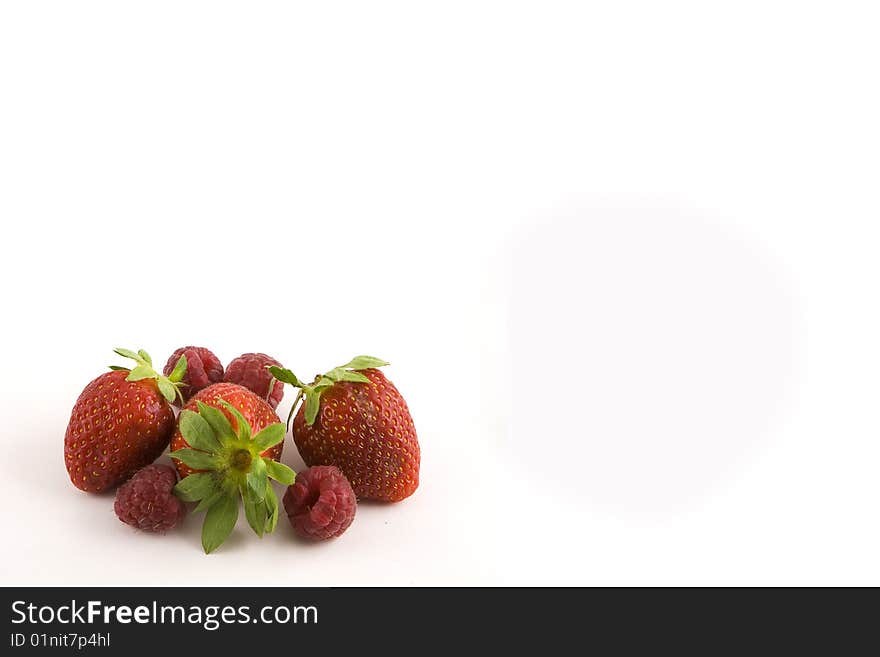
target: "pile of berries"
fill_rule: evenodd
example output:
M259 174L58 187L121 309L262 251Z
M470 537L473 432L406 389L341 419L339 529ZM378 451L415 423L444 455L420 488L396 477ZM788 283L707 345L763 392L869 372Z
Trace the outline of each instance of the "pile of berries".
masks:
M117 488L114 510L121 521L143 531L165 532L177 526L190 508L206 512L202 530L202 545L207 554L219 547L234 530L241 508L250 527L259 537L274 531L281 508L272 481L286 487L281 503L294 532L305 539L322 540L338 537L353 523L358 498L395 502L412 495L419 483L420 450L413 421L403 397L378 368L389 364L371 356L360 356L305 383L269 355L246 352L224 367L216 355L206 348L189 346L175 350L160 374L147 351L114 350L135 363L129 368L115 366L86 385L73 407L64 440L65 464L72 483L83 491L97 493ZM288 427L307 469L297 474L280 460ZM276 413L286 383L298 389L285 425ZM174 468L154 463L170 444Z

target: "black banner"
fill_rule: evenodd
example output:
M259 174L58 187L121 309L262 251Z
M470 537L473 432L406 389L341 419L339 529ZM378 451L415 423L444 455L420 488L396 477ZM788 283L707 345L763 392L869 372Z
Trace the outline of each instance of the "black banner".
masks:
M261 588L8 588L3 589L4 623L3 654L139 654L187 647L206 651L318 650L334 655L346 650L384 654L417 653L438 649L510 648L546 651L549 647L581 652L600 645L622 651L648 647L713 651L720 648L757 649L789 649L800 642L839 653L845 645L874 646L873 626L878 608L873 590L631 589L330 589Z

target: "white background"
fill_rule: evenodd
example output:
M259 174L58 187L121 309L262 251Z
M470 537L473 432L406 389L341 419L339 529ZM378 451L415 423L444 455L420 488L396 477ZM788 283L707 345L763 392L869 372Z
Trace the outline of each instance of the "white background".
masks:
M2 222L3 340L0 576L3 584L357 585L370 584L880 584L878 493L880 121L878 16L873 2L469 2L440 3L4 2L0 8L0 218ZM351 530L333 543L304 546L284 524L260 542L242 522L230 541L210 557L200 553L198 517L166 536L143 536L116 520L111 496L82 494L67 481L61 449L68 413L81 388L113 361L112 346L145 347L162 362L175 347L193 343L213 348L225 363L243 351L265 351L306 377L366 352L393 361L387 372L409 401L423 449L422 485L413 497L395 506L361 505ZM283 461L301 466L289 437Z

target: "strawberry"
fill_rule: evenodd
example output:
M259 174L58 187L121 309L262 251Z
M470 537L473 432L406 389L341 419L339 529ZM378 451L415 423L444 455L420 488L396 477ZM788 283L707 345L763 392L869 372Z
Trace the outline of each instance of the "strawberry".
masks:
M221 545L233 530L239 514L239 497L243 500L247 522L259 536L274 531L278 517L278 500L267 478L272 478L286 485L294 483L295 472L277 461L282 451L285 428L272 408L248 389L233 383L216 383L198 392L182 409L171 441L172 449L170 456L174 459L182 479L175 487L175 494L184 501L199 502L196 511L207 510L202 530L202 542L205 552L209 553Z
M184 357L168 378L153 369L150 355L143 350L136 352L119 348L115 352L138 363L132 370L111 365L112 371L99 376L85 387L73 407L64 440L65 464L72 483L79 489L89 492L102 492L122 483L136 471L154 461L168 445L174 428L174 416L171 404L179 394L179 386L187 368Z
M204 388L191 398L182 409L197 412L200 403L221 410L229 422L236 423L238 418L222 402L232 405L240 413L244 416L253 432L258 432L271 424L280 422L278 415L266 402L251 391L237 384L227 383L217 383ZM179 421L171 439L171 451L191 447L182 433ZM278 460L282 454L283 443L278 443L261 455ZM180 461L176 463L180 477L183 478L196 471Z
M419 482L420 449L413 421L405 401L396 388L377 368L389 364L382 360L367 356L358 356L348 363L317 377L311 385L303 384L290 370L273 366L268 368L277 379L300 389L291 411L292 416L300 399L304 397L293 423L293 436L301 456L308 466L323 465L336 465L349 480L359 498L395 502L403 499L415 492Z

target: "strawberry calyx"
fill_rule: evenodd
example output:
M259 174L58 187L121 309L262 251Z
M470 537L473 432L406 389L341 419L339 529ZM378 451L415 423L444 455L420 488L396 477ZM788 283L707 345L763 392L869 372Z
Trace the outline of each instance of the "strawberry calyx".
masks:
M299 389L287 419L288 428L301 400L304 400L305 408L304 414L307 425L312 426L316 420L320 405L321 393L338 382L345 381L359 383L370 383L370 380L358 371L386 366L391 363L371 356L362 355L355 357L345 364L334 368L326 373L316 376L311 384L304 384L290 369L274 366L268 366L269 370L275 379L294 386Z
M130 372L125 380L130 382L147 379L155 379L160 393L169 403L174 403L176 398L182 403L183 397L180 388L184 385L182 381L186 373L187 363L185 355L181 356L171 374L166 376L153 368L152 360L150 356L145 350L141 349L136 352L123 348L117 348L113 351L120 356L134 360L137 364L133 369L114 365L109 366L111 370Z
M189 447L170 452L171 457L198 471L187 476L175 485L174 494L185 502L198 502L195 512L206 510L206 514L202 529L202 544L206 553L210 553L223 543L235 527L239 513L239 498L243 502L246 518L253 531L260 537L275 530L278 518L278 498L269 482L270 478L286 486L293 483L296 475L292 468L261 454L284 440L285 428L281 422L268 425L254 436L251 427L238 409L222 399L218 401L236 420L236 428L220 409L197 402L198 411L183 409L178 419L181 433Z

